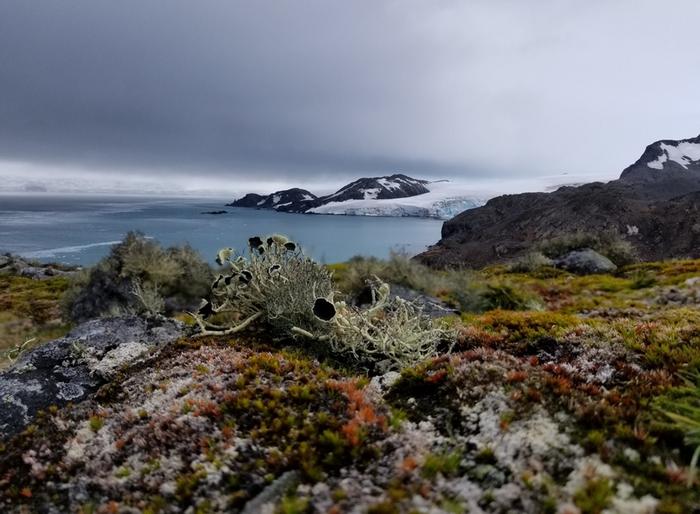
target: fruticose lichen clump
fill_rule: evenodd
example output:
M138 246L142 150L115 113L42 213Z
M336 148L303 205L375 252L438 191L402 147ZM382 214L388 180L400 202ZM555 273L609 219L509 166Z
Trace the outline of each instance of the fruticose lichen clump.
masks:
M400 368L437 355L440 342L451 338L448 330L435 326L416 304L391 295L389 285L377 279L371 283L372 303L368 308L361 309L335 299L331 273L325 268L304 255L300 246L281 235L273 235L266 238L256 236L249 239L248 257L238 254L230 247L219 251L217 261L224 269L212 285L211 298L204 301L198 312L193 315L203 335L232 334L248 328L254 324L266 325L279 337L314 342L336 354L352 355L355 359L377 364L380 369Z

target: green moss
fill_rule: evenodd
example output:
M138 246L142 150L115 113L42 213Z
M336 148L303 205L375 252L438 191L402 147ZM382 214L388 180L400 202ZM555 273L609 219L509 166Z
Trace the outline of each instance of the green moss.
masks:
M484 447L476 454L475 459L476 463L487 464L496 464L496 458L493 449L490 447Z
M385 501L373 505L368 508L367 514L398 514L401 512L398 506L394 502L390 501Z
M612 485L608 479L602 478L589 480L584 487L575 493L573 499L576 506L580 509L582 514L600 514L609 504L614 492Z
M308 499L295 496L285 496L276 510L276 514L302 514L310 512L310 504Z
M460 465L462 457L461 453L454 451L437 454L429 454L426 458L421 469L421 474L426 478L433 479L439 474L441 474L448 477L456 474Z
M123 466L116 471L115 476L118 478L128 478L131 474L131 469L125 466Z
M90 429L94 432L98 432L104 425L104 420L101 416L97 415L94 415L89 418L89 425Z
M70 282L64 277L55 277L44 280L34 280L29 278L9 275L1 275L0 280L0 369L10 363L5 352L31 339L30 343L24 346L25 351L30 349L46 341L63 336L70 329L70 324L63 321L61 310L61 300L63 295L68 288Z

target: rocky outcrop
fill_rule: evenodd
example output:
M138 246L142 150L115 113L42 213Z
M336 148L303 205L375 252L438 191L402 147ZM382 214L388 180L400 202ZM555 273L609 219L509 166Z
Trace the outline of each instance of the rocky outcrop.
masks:
M262 195L253 193L249 193L242 197L227 205L229 206L251 208L257 208L260 203L264 202L267 196Z
M458 266L481 267L492 263L508 261L525 253L544 240L578 232L599 233L608 231L617 232L633 246L641 260L700 257L700 161L690 159L700 147L699 138L674 142L662 141L649 146L642 157L624 171L620 179L606 183L592 183L577 187L563 187L551 193L527 193L501 196L491 199L484 206L461 213L443 225L441 241L417 257L421 262L435 266ZM671 148L682 149L681 155Z
M0 255L0 275L17 275L39 280L46 279L58 276L68 276L74 274L78 268L54 264L42 264L29 261L21 257L8 253Z
M0 374L0 438L10 436L22 430L33 419L37 412L53 405L59 406L71 402L79 402L88 398L102 385L114 377L121 368L147 357L168 343L182 336L184 325L171 319L147 320L134 316L91 320L81 325L62 338L48 343L24 355L10 368Z

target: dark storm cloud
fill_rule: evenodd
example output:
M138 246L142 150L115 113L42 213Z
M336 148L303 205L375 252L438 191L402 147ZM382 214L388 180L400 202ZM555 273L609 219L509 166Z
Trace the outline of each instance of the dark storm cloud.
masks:
M693 1L471 1L365 1L297 0L236 2L153 0L143 1L4 0L0 5L0 159L92 168L148 170L149 174L198 172L210 176L305 179L398 171L429 176L522 176L563 171L616 173L654 139L692 136L700 132L698 33L694 23L700 16L700 4Z

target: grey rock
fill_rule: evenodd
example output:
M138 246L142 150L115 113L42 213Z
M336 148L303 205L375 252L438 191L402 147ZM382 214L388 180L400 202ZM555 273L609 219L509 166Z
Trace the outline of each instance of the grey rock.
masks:
M270 504L275 505L279 502L285 493L294 488L300 479L299 471L288 471L284 473L268 486L258 495L247 503L243 509L242 514L256 514L262 511L265 506Z
M180 337L185 327L182 323L162 318L148 320L135 316L97 319L81 324L64 337L47 343L25 354L11 367L0 374L0 439L16 434L32 421L37 412L50 406L82 401L88 398L120 369L134 363Z
M414 302L422 308L424 314L434 319L447 316L460 314L458 311L448 306L446 303L439 299L404 286L394 284L390 284L391 296L395 296L407 301ZM356 297L353 302L355 305L360 307L369 305L372 301L371 288L368 286L361 291Z
M0 256L0 274L5 275L16 275L30 278L40 280L58 276L69 276L75 274L80 268L77 267L71 268L60 269L50 264L45 265L33 262L29 262L22 258L8 253Z
M71 275L75 272L69 271L64 271L56 269L50 266L32 266L28 265L18 269L18 275L39 280L59 276L66 276Z
M700 276L695 276L697 277L692 277L685 280L685 285L689 287L694 287L698 285L700 285Z
M607 273L615 271L617 267L610 259L591 249L584 249L570 252L562 257L555 260L555 266L577 274L586 275L584 274Z

